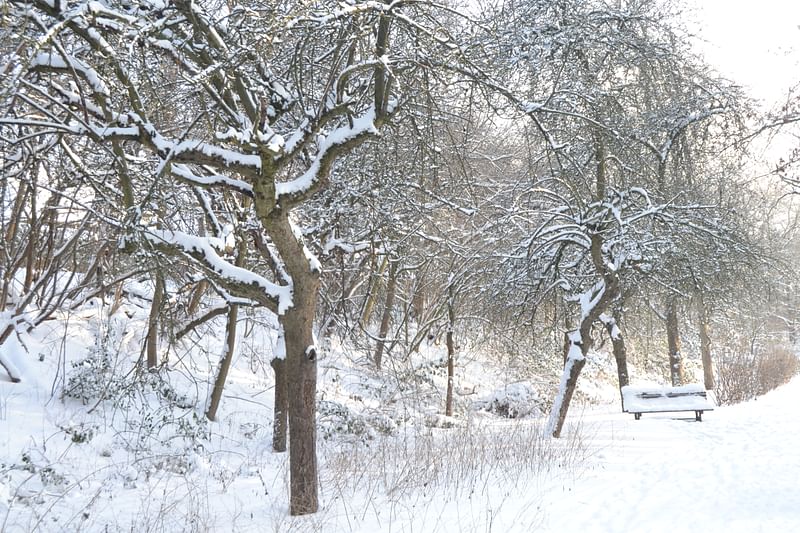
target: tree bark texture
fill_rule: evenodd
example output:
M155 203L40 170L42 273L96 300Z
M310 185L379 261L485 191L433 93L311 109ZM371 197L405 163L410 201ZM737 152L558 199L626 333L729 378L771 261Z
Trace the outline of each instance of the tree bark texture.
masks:
M196 315L203 297L208 287L208 280L201 280L194 288L192 291L186 314L190 317Z
M313 327L320 281L320 273L309 260L301 236L294 233L287 213L275 209L270 215L266 227L281 257L292 284L292 305L278 316L283 329L286 352L285 366L288 403L290 483L290 515L300 515L315 513L318 509L318 473L316 449L316 406L317 354L313 339Z
M292 272L294 284L294 304L282 317L286 346L286 362L289 414L290 492L290 513L295 516L317 512L318 507L318 481L316 447L316 386L317 374L316 349L313 342L312 328L316 307L318 277L309 271L304 277Z
M370 321L381 282L382 276L388 263L388 256L385 256L376 273L374 270L375 263L373 266L372 280L366 298L360 322L362 328L366 329Z
M288 424L288 395L285 365L285 359L273 358L270 364L274 372L275 378L274 403L273 438L272 443L273 451L278 452L285 452L287 448Z
M670 368L670 377L672 386L678 386L682 384L684 380L684 373L681 352L681 346L678 323L677 308L676 298L672 298L668 304L666 325L667 333L669 362Z

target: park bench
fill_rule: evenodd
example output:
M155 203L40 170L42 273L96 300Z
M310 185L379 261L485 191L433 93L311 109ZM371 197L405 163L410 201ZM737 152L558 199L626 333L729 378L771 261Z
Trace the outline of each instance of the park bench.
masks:
M675 387L648 387L626 386L622 388L623 412L633 413L636 420L640 420L642 413L683 412L694 411L696 421L702 421L702 412L713 410L714 404L711 399L707 397L707 392L701 384L692 384Z

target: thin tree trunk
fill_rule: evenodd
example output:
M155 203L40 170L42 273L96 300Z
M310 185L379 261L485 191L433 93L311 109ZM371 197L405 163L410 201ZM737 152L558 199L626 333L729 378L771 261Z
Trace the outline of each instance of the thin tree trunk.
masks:
M8 218L8 225L4 236L6 248L7 250L14 249L13 245L18 233L19 223L22 219L22 215L26 198L29 190L29 186L25 181L20 182L19 187L15 201Z
M612 351L616 362L618 375L618 382L621 396L622 387L629 385L629 377L627 365L627 356L625 342L618 324L619 313L615 309L613 316L605 315L601 317L612 342Z
M678 386L682 384L684 380L684 374L681 351L681 347L678 324L677 307L676 298L671 298L668 305L666 323L669 358L671 385Z
M445 413L446 416L452 416L453 412L454 367L455 352L454 341L455 308L454 303L454 287L452 283L448 287L448 327L446 335L447 357L447 383Z
M235 354L239 305L229 305L226 327L226 346L215 381L208 409L206 413L207 418L212 421L216 420L216 416L231 364ZM246 242L240 238L236 252L235 266L241 268L245 265L247 254ZM206 281L201 281L202 285Z
M232 361L235 354L237 327L239 305L231 305L228 314L226 329L226 343L225 352L220 363L206 415L209 420L215 421L217 412Z
M275 375L274 411L272 447L274 452L285 452L287 448L288 422L288 394L285 359L283 358L273 358L270 363Z
M701 357L703 368L705 390L714 390L715 384L713 366L711 352L711 340L709 332L709 323L710 321L708 308L707 308L702 294L699 294L699 302L698 325L700 341Z
M547 428L549 433L556 438L560 438L572 397L576 388L579 375L586 362L585 351L582 346L581 335L579 331L574 331L567 334L564 351L567 355L560 385L550 415Z
M389 277L387 285L387 290L384 308L380 326L374 359L375 365L377 370L381 370L383 353L385 344L385 340L389 332L389 326L396 293L397 277L397 262L391 262L389 269Z
M586 362L586 355L592 343L591 330L593 325L603 314L606 308L620 296L620 287L616 272L609 269L603 254L604 240L600 231L593 231L590 237L590 254L595 271L602 277L602 282L597 284L585 296L589 297L586 301L595 303L590 307L580 309L582 318L577 330L571 331L565 338L565 363L559 388L552 407L547 427L549 433L556 438L560 437L580 373ZM595 156L597 165L595 178L596 188L596 200L601 201L605 198L607 185L607 155L603 133L595 130Z
M8 269L3 272L3 284L0 290L0 313L5 311L8 303L11 281L14 277L17 267L13 265L17 262L12 260L12 256L16 255L16 249L15 242L17 238L20 223L23 219L24 204L30 187L23 180L19 185L18 193L13 206L7 218L8 224L4 237L3 261L7 263Z
M154 291L148 323L147 338L146 342L147 370L154 370L158 364L158 335L159 315L165 289L163 275L157 270Z
M413 287L412 304L413 316L418 322L421 321L425 311L425 293L423 285L424 283L424 276L418 271L415 277L415 281Z
M372 273L372 282L370 285L360 322L362 328L366 329L370 321L380 285L380 281L388 263L388 256L386 256L381 263L378 271Z
M197 311L202 300L204 294L208 287L208 280L201 280L194 288L186 312L189 317L193 316Z
M29 230L27 243L25 253L25 276L23 284L23 292L28 292L34 281L34 267L36 255L36 242L39 237L39 233L40 229L38 225L38 219L32 215ZM35 204L32 207L32 211L36 209Z

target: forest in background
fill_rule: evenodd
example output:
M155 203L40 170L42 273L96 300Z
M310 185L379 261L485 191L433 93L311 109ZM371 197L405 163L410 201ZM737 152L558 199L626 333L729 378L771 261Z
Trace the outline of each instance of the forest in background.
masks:
M798 308L798 149L764 162L763 147L775 133L789 131L800 118L796 93L767 112L698 57L678 11L661 0L620 1L536 0L461 5L423 1L252 2L10 0L0 10L0 362L8 380L24 383L25 348L38 330L96 304L111 316L133 303L144 312L142 340L113 368L100 349L60 376L60 395L95 405L136 384L153 384L179 362L174 355L207 335L225 339L206 398L188 407L215 421L240 336L259 331L249 348L274 377L273 450L290 452L290 513L310 514L318 510L318 361L332 345L353 355L367 372L392 373L426 346L440 342L447 381L439 411L453 417L459 353L468 350L524 376L547 376L552 395L549 432L559 436L581 369L592 349L612 352L619 387L630 382L628 363L676 385L700 377L721 403L743 401L786 381L797 372Z

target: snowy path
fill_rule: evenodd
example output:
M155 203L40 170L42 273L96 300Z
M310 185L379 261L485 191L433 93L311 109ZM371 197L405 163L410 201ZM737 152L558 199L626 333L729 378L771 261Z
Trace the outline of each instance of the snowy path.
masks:
M671 414L645 416L638 422L630 415L594 412L585 414L583 425L591 446L598 450L592 466L574 485L557 494L548 495L542 509L548 510L544 526L546 531L607 532L639 531L654 532L785 532L800 531L800 378L758 400L743 405L721 408L705 415L702 423L673 419Z

